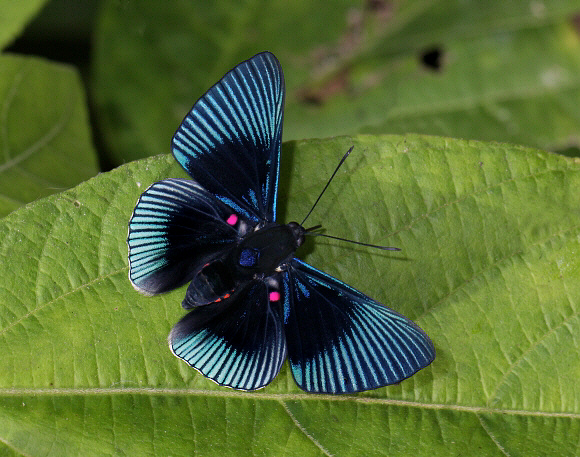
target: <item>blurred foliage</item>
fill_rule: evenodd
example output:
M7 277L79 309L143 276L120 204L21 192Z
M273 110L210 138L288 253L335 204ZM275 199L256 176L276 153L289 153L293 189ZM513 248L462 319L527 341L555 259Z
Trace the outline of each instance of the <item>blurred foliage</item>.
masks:
M24 204L75 185L98 173L97 155L92 144L85 89L76 68L34 57L16 56L4 51L0 57L0 218ZM31 15L39 10L43 3L36 0L0 1L0 47L5 47L27 23Z
M578 144L580 128L580 39L574 20L580 2L558 0L542 2L469 1L465 2L375 1L371 2L336 0L329 2L294 1L291 7L283 0L257 4L233 1L205 2L173 1L170 9L165 3L104 1L95 32L94 95L97 117L113 164L167 151L171 135L194 101L230 68L259 51L270 50L279 57L285 72L287 88L284 140L358 133L421 133L473 139L504 141L555 150Z

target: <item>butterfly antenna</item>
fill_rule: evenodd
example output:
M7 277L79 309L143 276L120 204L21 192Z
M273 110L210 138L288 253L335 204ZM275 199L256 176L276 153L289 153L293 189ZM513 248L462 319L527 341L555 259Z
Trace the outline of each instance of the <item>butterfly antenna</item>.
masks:
M349 148L349 149L342 158L322 191L319 195L315 202L306 216L300 225L303 226L305 222L308 218L316 206L319 201L326 190L339 169L345 161L354 148L354 145Z
M318 225L305 229L305 235L314 236L319 236L323 237L337 240L354 244L367 247L375 248L383 250L392 251L401 251L401 248L387 246L377 245L361 242L330 235L319 233L312 233L312 232L321 228L321 225Z
M391 251L400 251L400 248L370 244L347 239L335 236L319 233L312 233L323 227L320 225L316 225L305 230L305 234L311 236L321 236L327 238L333 239L358 245L368 247ZM302 227L314 209L336 174L354 148L353 144L342 158L325 186L301 224Z

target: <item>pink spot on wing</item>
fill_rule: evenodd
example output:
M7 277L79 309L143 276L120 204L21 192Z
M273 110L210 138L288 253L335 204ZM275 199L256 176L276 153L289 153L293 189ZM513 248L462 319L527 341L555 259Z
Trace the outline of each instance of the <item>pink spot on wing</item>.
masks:
M237 223L238 219L237 215L235 214L231 214L226 221L229 225L233 226Z
M270 292L269 296L269 300L272 302L275 302L280 300L280 293L276 291L272 291L274 292Z

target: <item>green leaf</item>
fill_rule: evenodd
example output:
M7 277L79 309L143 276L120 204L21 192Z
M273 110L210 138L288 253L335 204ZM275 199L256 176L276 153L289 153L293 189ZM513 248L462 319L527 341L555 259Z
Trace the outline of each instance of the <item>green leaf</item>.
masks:
M580 429L580 231L580 162L558 155L511 145L409 135L405 136L364 136L294 142L284 144L279 209L281 221L302 220L344 152L353 144L354 150L307 223L322 223L329 234L402 248L402 252L388 253L317 238L298 253L302 258L415 320L433 338L438 356L432 365L398 385L350 396L309 395L298 390L286 365L274 383L256 393L239 392L217 386L172 355L165 340L170 329L184 313L180 306L185 289L155 297L143 297L132 288L127 276L127 224L139 194L155 180L184 175L169 155L131 163L96 177L68 191L42 199L0 220L0 253L5 260L0 273L0 449L4 455L133 455L146 456L261 455L316 456L329 455L450 456L471 454L495 456L577 455Z
M75 185L95 175L98 170L96 155L92 145L88 125L88 117L84 92L78 73L71 67L47 62L37 58L7 56L0 56L0 217L5 215L25 203Z
M40 10L47 2L47 0L0 0L0 49L5 48L22 30L25 26Z
M256 5L227 2L196 4L195 9L188 2L172 2L169 9L165 3L125 4L106 0L97 27L94 68L96 111L113 162L118 163L168 151L169 139L193 103L229 69L263 49L275 52L285 71L287 90L284 132L285 140L357 133L422 133L511 142L555 150L578 144L580 128L580 39L570 19L580 8L579 0L552 0L545 2L466 1L462 2L382 2L358 2L335 0L321 7L307 1L285 2L279 0ZM423 51L440 50L441 67L436 71L420 63Z

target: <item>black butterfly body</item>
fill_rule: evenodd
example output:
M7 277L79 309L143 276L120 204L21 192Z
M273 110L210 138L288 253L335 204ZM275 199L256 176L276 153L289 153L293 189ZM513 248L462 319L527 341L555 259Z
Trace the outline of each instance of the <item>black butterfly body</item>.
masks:
M433 344L424 332L410 320L336 279L295 258L294 253L303 242L305 230L295 222L284 225L275 223L284 97L284 80L280 64L271 53L263 52L235 67L197 101L175 134L172 143L173 155L194 180L170 179L155 183L141 195L129 224L129 278L137 290L149 295L161 293L189 283L182 307L192 310L173 328L169 336L170 347L174 354L220 385L246 390L263 388L275 378L287 356L294 379L302 390L319 393L353 393L399 382L431 363L435 356Z
M184 308L188 309L218 301L225 297L228 298L243 284L254 279L262 280L269 278L269 290L279 293L279 282L274 280L273 275L285 268L293 256L295 251L304 241L304 230L298 223L292 222L287 225L270 224L264 227L257 227L250 233L242 237L226 251L223 257L206 264L193 278L188 288L186 297L182 304Z

